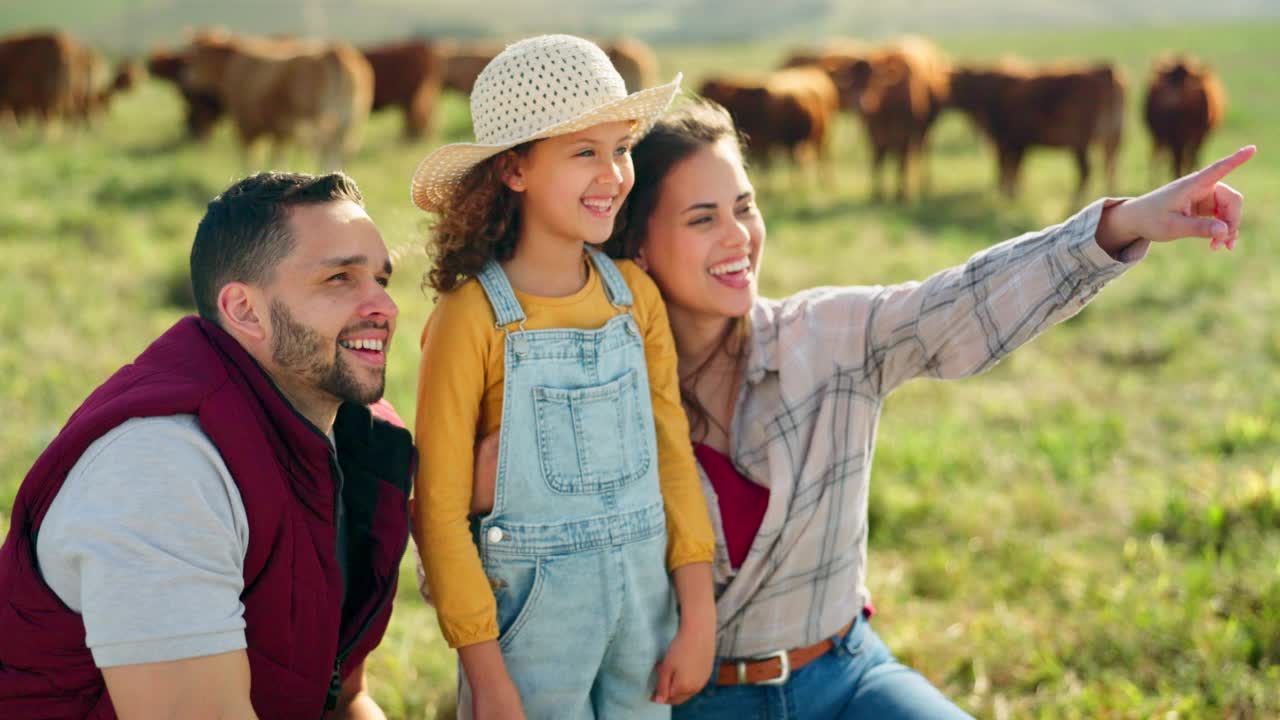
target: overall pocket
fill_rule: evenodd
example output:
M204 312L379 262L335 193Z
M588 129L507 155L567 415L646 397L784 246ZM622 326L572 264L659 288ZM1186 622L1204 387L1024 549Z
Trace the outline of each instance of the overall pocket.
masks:
M540 462L544 478L553 491L562 493L591 494L616 490L646 474L652 461L649 441L644 435L647 426L642 417L642 400L637 371L631 370L615 380L601 385L575 389L566 389L538 386L533 388Z
M500 563L494 563L491 569L487 571L493 584L496 603L500 647L504 650L508 649L539 605L545 578L542 561L535 558L517 560L504 558Z

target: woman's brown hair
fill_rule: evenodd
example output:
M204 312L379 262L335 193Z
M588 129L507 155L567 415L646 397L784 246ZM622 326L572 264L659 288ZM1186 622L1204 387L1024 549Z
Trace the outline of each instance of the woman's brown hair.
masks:
M439 292L447 292L479 273L489 259L506 260L513 255L519 231L519 196L503 183L502 175L505 163L510 161L512 153L523 156L534 143L528 142L479 163L462 178L432 227L426 250L433 265L424 278L424 283Z
M715 102L699 98L685 103L665 115L632 150L636 181L615 223L614 233L604 245L605 251L613 258L636 259L648 235L649 220L657 204L663 182L675 166L701 149L729 139L734 142L745 166L744 140L727 111ZM712 352L694 369L680 377L681 397L689 418L692 438L703 440L715 419L691 392L697 381L721 352L732 358L736 374L740 374L747 354L750 325L748 316L741 316L730 324ZM728 429L721 427L725 434L729 435Z

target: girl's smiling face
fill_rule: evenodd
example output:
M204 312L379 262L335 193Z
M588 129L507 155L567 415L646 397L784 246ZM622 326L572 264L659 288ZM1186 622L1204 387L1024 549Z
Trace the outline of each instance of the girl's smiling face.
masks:
M634 171L630 154L634 121L619 121L596 125L575 133L551 137L534 143L525 154L512 156L503 175L503 183L521 195L522 232L561 238L569 241L599 244L609 238L613 228L614 218L634 183Z

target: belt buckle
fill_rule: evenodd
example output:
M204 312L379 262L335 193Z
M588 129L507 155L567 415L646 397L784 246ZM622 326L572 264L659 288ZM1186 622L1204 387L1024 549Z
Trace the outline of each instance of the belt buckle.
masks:
M790 677L791 671L788 651L780 650L774 652L752 657L747 660L738 661L736 664L738 684L750 684L762 686L776 686L786 684ZM781 671L778 677L770 679L758 681L754 683L747 683L746 676L746 666L748 662L760 662L774 658L780 659Z

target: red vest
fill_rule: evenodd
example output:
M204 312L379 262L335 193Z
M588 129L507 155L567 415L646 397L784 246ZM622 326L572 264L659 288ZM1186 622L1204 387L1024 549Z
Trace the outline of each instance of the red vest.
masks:
M319 719L345 676L378 644L388 624L401 559L409 533L408 495L416 459L410 436L390 406L381 402L370 408L344 403L335 422L336 456L324 435L299 415L240 344L212 323L190 316L182 320L94 392L75 413L26 476L15 499L10 530L0 553L0 718L116 718L102 678L85 643L85 630L80 615L69 609L40 577L35 558L36 536L44 516L71 468L91 443L130 418L192 413L220 453L242 496L249 529L243 593L253 706L260 717ZM345 605L343 576L337 557L335 499L341 487L349 562Z

